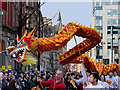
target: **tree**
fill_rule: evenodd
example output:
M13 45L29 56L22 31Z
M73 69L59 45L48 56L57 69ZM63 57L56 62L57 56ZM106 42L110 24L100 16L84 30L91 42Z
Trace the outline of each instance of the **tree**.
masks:
M36 8L32 8L28 6L30 5L26 6L26 2L20 2L18 3L20 4L16 3L14 3L14 7L17 12L17 19L18 25L16 26L14 26L13 29L17 29L15 30L19 37L20 39L22 36L22 30L25 25L26 25L26 21L29 19L31 19L33 14L37 11L39 11L40 12L37 17L39 17L40 23L37 23L38 24L42 23L40 24L43 24L42 13L40 11L40 7L45 4L45 2L41 4L41 5L36 2L37 4L38 5L34 7ZM40 27L36 27L38 28L41 28L40 25L36 25ZM29 8L31 9L27 9L27 11L24 9ZM17 67L19 70L19 65L17 64L18 67ZM32 4L34 2L28 2ZM29 22L29 24L31 23L35 23L33 22ZM14 27L18 27L16 28L14 28ZM42 30L40 29L39 29L37 30ZM15 4L19 4L18 5L17 5ZM39 36L41 36L40 34ZM19 6L19 9L18 7ZM21 67L22 69L22 66Z

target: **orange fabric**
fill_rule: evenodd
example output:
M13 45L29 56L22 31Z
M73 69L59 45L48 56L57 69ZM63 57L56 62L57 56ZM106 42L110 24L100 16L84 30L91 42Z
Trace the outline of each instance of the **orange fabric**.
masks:
M104 63L99 61L98 61L96 65L97 69L98 73L99 71L99 77L101 75L104 68Z
M71 38L73 34L79 36L80 36L87 39L83 40L84 41L80 43L76 46L71 49L67 52L66 52L59 57L58 60L60 63L60 64L64 65L70 63L79 63L79 61L76 61L76 58L80 56L78 52L79 52L78 49L79 48L81 54L82 54L89 50L98 44L101 40L99 33L96 31L96 29L91 28L83 26L78 24L78 25L74 23L68 23L65 27L65 28L68 32L63 34L67 34L69 36L67 36L65 41L69 39L67 38ZM69 28L70 28L70 32L69 29ZM69 27L71 27L73 28L71 28ZM72 34L71 32L72 30ZM69 34L68 33L69 32Z
M107 85L111 85L112 81L109 80L105 81L109 84Z
M83 86L86 87L87 87L87 85L86 81L84 81Z

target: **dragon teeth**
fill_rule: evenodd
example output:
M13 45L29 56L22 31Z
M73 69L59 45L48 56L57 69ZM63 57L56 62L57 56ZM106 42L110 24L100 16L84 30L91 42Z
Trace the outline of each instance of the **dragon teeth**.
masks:
M27 46L13 50L10 54L11 55L15 53L17 53L22 50L25 51L25 49L29 50Z

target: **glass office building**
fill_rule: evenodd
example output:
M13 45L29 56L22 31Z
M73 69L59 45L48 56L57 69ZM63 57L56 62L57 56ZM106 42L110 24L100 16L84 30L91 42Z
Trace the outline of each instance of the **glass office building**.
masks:
M99 30L96 30L100 33L101 37L101 41L96 47L92 49L90 53L91 57L93 57L96 62L99 61L101 61L105 63L103 64L108 64L112 62L116 62L119 63L119 47L118 43L119 41L119 37L118 39L120 28L119 29L120 22L120 18L119 18L120 16L119 11L120 13L119 6L119 2L120 4L119 0L94 0L93 3L93 15L91 25L91 27L95 27Z

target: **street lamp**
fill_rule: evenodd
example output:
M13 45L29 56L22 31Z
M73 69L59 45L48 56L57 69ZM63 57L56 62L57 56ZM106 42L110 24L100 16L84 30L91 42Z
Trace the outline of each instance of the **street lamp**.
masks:
M119 63L120 65L120 30L118 30L118 53ZM120 27L117 28L120 29Z

